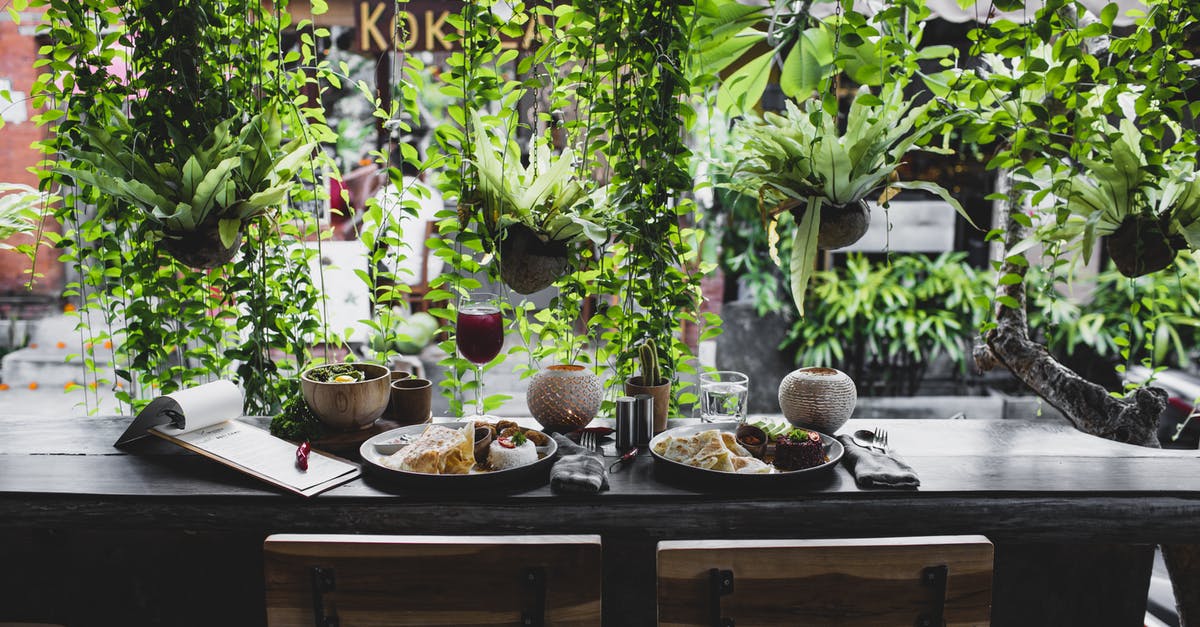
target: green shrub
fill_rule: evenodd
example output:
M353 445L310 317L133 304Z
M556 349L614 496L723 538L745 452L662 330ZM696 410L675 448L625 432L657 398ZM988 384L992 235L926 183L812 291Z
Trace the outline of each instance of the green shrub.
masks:
M979 272L965 263L964 253L946 253L932 259L923 255L893 255L888 263L874 263L860 255L849 255L844 267L816 273L806 304L806 317L793 325L784 346L795 351L798 365L835 367L849 374L857 383L860 395L913 395L918 389L929 363L941 355L949 356L962 374L966 374L974 336L988 314L988 298L994 289L990 274Z
M1174 270L1154 273L1135 279L1127 278L1111 266L1097 276L1091 301L1084 304L1071 303L1050 286L1034 292L1030 309L1031 329L1040 330L1042 339L1055 354L1071 357L1080 354L1084 348L1111 364L1119 374L1128 363L1159 367L1186 368L1191 365L1192 355L1200 342L1200 264L1186 253L1176 258Z

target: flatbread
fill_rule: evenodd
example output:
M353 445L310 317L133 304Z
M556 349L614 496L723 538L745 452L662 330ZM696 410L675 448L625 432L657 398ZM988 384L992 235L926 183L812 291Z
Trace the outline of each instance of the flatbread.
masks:
M737 443L735 434L713 429L699 432L689 436L669 436L657 442L654 448L655 453L669 460L704 469L725 472L748 473L770 473L775 471L772 466L755 458L743 447Z
M475 464L474 451L474 425L469 421L462 429L453 429L438 425L429 425L422 434L410 444L394 454L382 460L383 465L400 470L430 474L468 474Z

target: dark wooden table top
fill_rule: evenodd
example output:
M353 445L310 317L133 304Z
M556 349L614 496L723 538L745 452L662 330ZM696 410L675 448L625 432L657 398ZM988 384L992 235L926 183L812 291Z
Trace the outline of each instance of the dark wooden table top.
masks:
M271 531L403 533L599 533L662 538L741 537L982 533L991 537L1074 542L1194 542L1200 531L1200 452L1145 449L1087 436L1062 423L1046 421L929 420L852 421L841 432L882 425L889 430L892 447L919 472L920 490L861 490L842 465L813 480L751 490L735 485L702 485L663 475L646 455L610 475L611 490L593 498L554 495L546 485L485 492L432 493L411 491L370 474L311 499L296 497L156 438L147 438L125 451L111 447L129 417L26 417L12 413L0 417L0 528L36 524L122 528L261 529Z

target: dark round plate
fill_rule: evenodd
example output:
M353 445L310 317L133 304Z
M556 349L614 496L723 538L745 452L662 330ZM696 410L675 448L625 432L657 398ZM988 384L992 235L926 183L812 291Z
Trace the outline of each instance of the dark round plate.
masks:
M823 433L812 431L821 436L822 445L829 460L820 465L805 469L790 471L779 471L768 474L747 474L705 469L666 459L655 452L655 446L666 437L686 437L703 431L714 430L732 432L736 431L738 424L734 422L721 423L705 423L674 428L663 432L651 439L650 448L656 464L665 469L669 469L672 475L703 480L733 481L760 484L767 484L811 478L824 472L837 465L844 454L844 447L837 439Z
M430 425L427 423L402 427L381 433L363 442L360 451L364 469L375 475L416 487L423 487L439 489L468 489L487 488L524 483L539 484L548 480L548 472L557 451L557 444L551 437L547 446L538 448L540 458L534 463L519 467L495 471L480 472L463 475L442 475L407 471L391 468L382 464L382 459L390 454L380 450L376 445L385 445L406 436L417 437ZM454 430L465 426L466 421L434 423Z

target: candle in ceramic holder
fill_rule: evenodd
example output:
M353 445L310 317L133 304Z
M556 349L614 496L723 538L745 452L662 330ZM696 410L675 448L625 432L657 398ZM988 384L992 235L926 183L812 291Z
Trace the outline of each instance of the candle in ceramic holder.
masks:
M810 367L796 370L785 376L779 387L778 398L781 409L786 419L795 426L805 428L832 435L845 424L853 412L857 398L856 386L851 378L843 372L832 368Z

